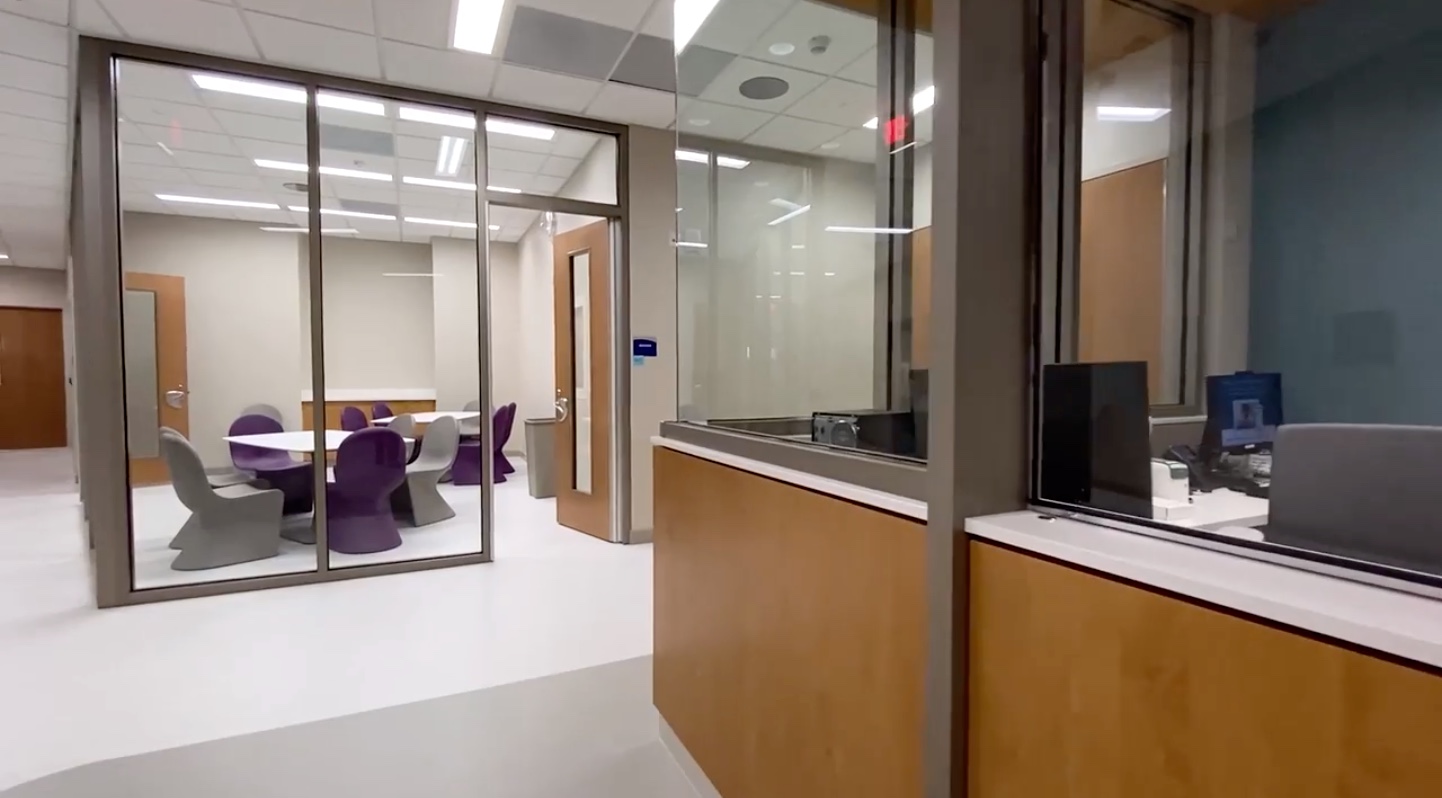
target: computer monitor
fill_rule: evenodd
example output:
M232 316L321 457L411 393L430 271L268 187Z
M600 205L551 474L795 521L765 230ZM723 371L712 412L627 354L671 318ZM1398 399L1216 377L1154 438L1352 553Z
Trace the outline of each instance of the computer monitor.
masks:
M1244 454L1269 451L1283 422L1281 375L1276 373L1240 372L1230 375L1208 377L1206 383L1207 411L1206 442L1215 451L1230 454Z

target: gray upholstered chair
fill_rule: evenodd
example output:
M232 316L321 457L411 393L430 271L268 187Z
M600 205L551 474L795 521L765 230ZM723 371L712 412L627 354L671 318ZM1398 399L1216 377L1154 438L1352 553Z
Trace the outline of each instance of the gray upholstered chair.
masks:
M459 443L458 425L453 417L442 417L428 425L419 453L415 461L406 466L406 479L392 494L392 509L415 526L423 526L455 517L456 512L439 493L438 484L455 459Z
M162 432L160 442L161 452L170 474L172 485L182 503L193 514L170 545L181 550L171 565L172 570L188 571L215 568L278 556L284 497L280 491L258 488L243 484L217 488L210 484L199 455L184 437L172 430Z
M284 423L281 411L274 406L261 403L263 404L254 404L243 409L237 417L242 417L248 415L261 415L272 419L279 423Z

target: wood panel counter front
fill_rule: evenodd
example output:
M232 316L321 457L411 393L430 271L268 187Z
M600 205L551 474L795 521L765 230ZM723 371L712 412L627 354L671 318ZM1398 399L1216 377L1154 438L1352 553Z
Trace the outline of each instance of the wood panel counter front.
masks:
M655 704L719 793L728 798L872 798L920 795L925 613L924 526L918 522L664 448L655 447Z

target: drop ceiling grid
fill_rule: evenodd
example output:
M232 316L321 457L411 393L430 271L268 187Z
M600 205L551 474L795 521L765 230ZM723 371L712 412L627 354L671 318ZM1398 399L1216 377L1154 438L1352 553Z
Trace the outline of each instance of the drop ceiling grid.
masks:
M8 256L0 264L60 268L64 267L69 148L69 41L69 0L0 0L0 253Z

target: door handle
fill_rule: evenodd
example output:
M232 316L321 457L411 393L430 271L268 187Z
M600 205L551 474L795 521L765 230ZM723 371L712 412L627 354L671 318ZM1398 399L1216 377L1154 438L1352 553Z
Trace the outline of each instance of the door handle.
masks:
M557 419L558 422L563 422L569 417L569 400L565 397L558 397L555 401L555 408L558 414Z
M182 388L180 389L172 390L165 392L165 401L168 406L175 409L179 409L183 407L188 396L188 391Z

